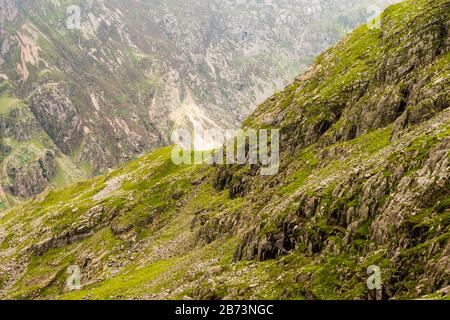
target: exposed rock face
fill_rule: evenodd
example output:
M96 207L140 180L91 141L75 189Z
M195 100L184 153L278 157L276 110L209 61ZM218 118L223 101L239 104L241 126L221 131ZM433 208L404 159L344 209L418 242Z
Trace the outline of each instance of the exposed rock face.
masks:
M448 299L450 272L450 55L448 25L450 17L450 0L411 0L389 8L383 16L381 30L373 30L363 25L334 47L318 57L310 69L290 86L263 103L245 123L247 127L282 128L280 173L273 176L260 176L260 166L176 166L171 159L171 148L160 149L121 169L57 192L50 192L13 209L15 214L4 215L0 228L0 254L0 296L12 298L76 298L80 299L125 298L159 299L185 296L200 299L417 299ZM65 269L72 261L81 267L84 289L67 293ZM367 285L369 270L379 270L381 287L374 289ZM415 45L404 44L404 38ZM397 63L408 68L397 68Z
M55 175L56 171L55 155L53 151L48 150L38 159L28 164L24 167L14 163L8 163L6 173L11 182L7 185L3 187L13 195L18 197L25 198L34 196L44 191L48 184Z
M81 1L81 30L69 30L60 22L67 20L63 3L52 1L20 1L3 0L0 13L0 36L2 40L0 77L14 83L12 90L15 96L25 99L43 130L49 135L62 153L72 158L77 166L89 166L89 173L98 174L119 163L128 161L144 152L170 143L170 134L174 128L239 127L242 120L253 111L253 106L262 101L275 90L282 88L320 52L335 42L347 31L366 20L368 1L344 0L301 1L279 0L270 2L202 1L181 2L173 0L162 3L155 1L109 1L103 2ZM9 29L2 28L8 21Z
M162 3L155 1L111 1L103 2L81 1L81 30L69 30L64 24L68 17L63 3L56 1L2 0L0 8L0 98L7 97L6 101L0 100L1 104L10 104L13 96L21 106L8 105L6 114L0 111L0 136L13 139L6 144L11 148L10 156L14 158L18 145L36 154L50 148L64 158L65 166L58 167L61 177L75 176L58 186L75 181L77 177L100 174L149 150L169 144L171 132L176 128L226 128L239 127L243 119L252 112L254 106L291 81L297 73L308 65L314 56L335 42L353 27L366 20L368 1L342 0L303 1L279 0L270 2L194 1L187 3L173 0Z
M3 28L6 23L9 22L13 21L16 17L18 13L18 11L16 5L16 0L1 0L0 3L0 32L2 27Z
M45 131L53 140L57 147L63 152L67 154L73 153L80 144L83 137L83 123L79 114L72 102L68 97L69 95L59 88L50 87L46 90L40 90L33 95L30 102L30 108L38 122Z
M0 51L0 66L5 62L6 53L10 50L10 44L7 39L7 35L6 30L4 30L6 23L14 21L18 14L18 11L15 0L0 0L0 38L1 42ZM4 80L4 77L0 77L0 80Z
M0 138L2 142L0 145L0 159L3 165L0 171L0 182L3 191L0 197L0 202L5 201L7 195L3 192L8 192L11 196L21 198L28 198L36 195L42 192L50 185L50 181L54 178L57 172L56 157L57 148L51 143L30 111L22 102L7 97L9 104L4 112L0 116Z
M97 206L88 211L78 225L64 231L60 234L44 240L32 246L29 250L32 255L41 256L51 249L60 248L83 240L92 235L94 231L102 226L107 225L114 217L114 213L105 214L103 207Z
M347 171L327 178L312 190L301 188L290 197L276 205L262 205L261 210L271 217L262 222L257 217L250 224L261 226L248 230L234 256L236 260L246 259L263 261L280 257L299 250L313 257L341 256L359 250L359 243L367 242L359 256L370 255L375 251L383 252L395 267L388 272L390 276L381 296L388 299L402 290L400 281L414 281L418 295L428 294L448 285L450 257L447 252L449 225L445 217L448 212L448 198L450 194L450 165L449 160L450 140L445 133L438 139L424 140L418 145L405 141L409 129L434 117L435 121L416 130L430 135L436 127L448 125L450 100L448 69L436 71L447 62L450 49L450 1L439 1L431 4L432 17L422 17L409 26L392 25L387 20L379 38L382 55L371 57L372 69L367 68L357 77L347 83L352 66L342 78L339 89L335 91L327 90L330 96L319 96L321 87L311 92L305 90L320 81L326 85L328 81L325 75L344 62L335 61L335 55L344 43L352 43L352 38L346 39L336 48L327 53L279 97L271 99L260 107L246 125L281 125L284 136L285 161L290 162L289 153L312 146L321 168L332 161L343 163L351 160L351 154L335 144L340 141L353 140L376 129L390 127L389 138L398 151L390 151L388 158L373 158L364 163L351 163ZM215 184L219 190L228 189L231 197L255 197L253 190L263 188L268 190L281 183L278 177L269 183L253 178L258 172L234 168L218 169ZM414 264L423 265L421 272L409 274ZM216 232L220 224L208 226L207 235ZM428 224L420 218L425 212L430 214ZM346 279L348 270L339 271L340 279ZM316 104L316 110L308 108L311 98ZM310 286L307 279L299 282L306 287ZM401 32L401 42L396 42L397 32ZM289 103L283 110L277 106ZM399 43L398 47L391 47L392 43ZM374 160L378 168L373 169Z
M20 108L12 109L6 116L0 116L0 138L11 138L19 142L23 142L31 139L33 134L39 130L39 126L35 119L25 110Z

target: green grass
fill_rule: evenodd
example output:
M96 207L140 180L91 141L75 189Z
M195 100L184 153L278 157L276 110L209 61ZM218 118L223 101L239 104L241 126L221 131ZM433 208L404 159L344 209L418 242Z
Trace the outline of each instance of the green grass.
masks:
M125 296L129 296L131 292L138 290L144 290L145 286L165 271L177 261L175 260L163 260L155 263L132 272L123 271L125 272L123 274L112 279L102 282L91 287L85 288L79 291L75 291L61 296L61 300L80 300L89 295L89 299L102 299L100 300L116 299Z
M186 295L220 299L230 294L249 299L363 299L366 294L367 267L373 264L382 267L384 283L394 280L394 298L419 297L414 284L425 277L425 264L440 261L449 239L449 200L446 194L438 192L429 199L416 197L414 210L399 213L397 225L380 225L380 215L389 213L382 206L403 191L396 186L404 178L414 180L433 148L449 136L448 125L436 125L439 114L428 123L413 125L400 132L392 122L384 123L379 118L378 102L385 96L395 96L405 84L387 85L376 76L386 50L392 52L391 40L398 40L409 23L421 18L415 7L402 4L389 9L384 18L389 30L370 30L365 26L359 28L334 47L320 56L310 74L275 95L260 107L245 125L266 127L281 114L280 120L288 141L284 146L280 174L273 177L261 177L249 166L232 167L176 166L171 159L171 147L159 149L110 173L57 190L51 190L5 213L0 219L3 237L0 249L11 251L0 257L0 264L26 261L27 269L16 280L10 292L12 297L50 299L117 299L159 297L181 298ZM92 234L61 248L51 248L41 256L34 256L29 249L31 245L69 230L75 230L87 221ZM64 286L68 264L87 262L83 267L89 282L80 291L66 292ZM445 84L447 58L442 56L436 65L417 69L411 76L422 80L430 73L432 85L442 77ZM116 85L105 80L106 94L115 97L122 116L127 116L126 108L133 95L125 95L115 89ZM58 173L52 182L58 188L74 177L63 175L69 159L58 159ZM24 164L33 159L30 148L21 153L15 141L6 141L15 147L17 159ZM258 262L260 252L269 244L276 248L276 258ZM359 136L352 138L336 135L359 123ZM384 183L388 184L377 200L366 194ZM314 203L309 216L299 215L302 202ZM322 121L329 121L328 131L318 136L315 126ZM412 113L425 106L433 106L433 97L407 110ZM381 241L375 238L375 226L388 233L388 239ZM216 183L220 173L226 173L230 181L219 187ZM246 189L244 195L231 198L234 187ZM99 221L91 215L94 207L102 209ZM238 247L246 250L241 261L236 261ZM294 244L287 252L276 247L286 243ZM68 44L72 56L80 54L74 44ZM403 175L396 170L400 165L412 170ZM209 267L221 267L218 273L208 274ZM136 64L152 57L134 57ZM279 68L290 67L289 63L281 62ZM6 275L0 273L0 283L5 282ZM63 34L51 34L56 39L64 38ZM254 260L245 261L249 252ZM360 91L368 81L367 91ZM430 248L437 250L429 257ZM92 172L86 163L85 172ZM96 197L106 190L103 198ZM427 2L417 0L420 6ZM394 140L393 133L400 133ZM448 190L447 183L441 189Z
M8 94L1 94L0 97L0 116L8 113L15 108L22 108L25 104L20 100L13 98Z

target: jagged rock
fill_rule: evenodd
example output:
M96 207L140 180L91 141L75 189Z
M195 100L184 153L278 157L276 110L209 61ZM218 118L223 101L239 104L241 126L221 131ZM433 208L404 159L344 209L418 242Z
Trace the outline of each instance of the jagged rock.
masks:
M65 279L61 276L47 286L28 290L26 284L40 276L47 279L49 266L62 268L69 257L75 256L88 271L88 277L95 285L77 294L86 298L169 298L187 295L197 299L252 298L365 299L439 298L447 294L449 284L450 256L449 192L450 188L449 127L450 120L448 56L447 25L450 2L446 0L408 1L392 8L383 15L382 30L372 30L363 26L317 59L317 64L290 86L261 105L245 125L265 128L273 122L282 127L280 173L275 176L261 177L257 166L228 166L184 168L169 166L170 149L159 150L119 170L61 191L56 191L15 208L15 214L3 215L0 236L2 242L0 275L14 269L13 276L6 278L6 285L0 288L0 296L16 298L18 288L33 298L57 298L65 294L58 285ZM367 285L372 270L382 278L381 288L370 289ZM173 38L179 21L168 16L166 32ZM35 256L59 245L66 249L45 257ZM173 192L179 189L184 191L182 204L172 199ZM58 201L59 196L69 197L68 193L74 193L67 202ZM199 184L188 184L187 180L198 181L200 175L204 177ZM418 118L409 121L413 113Z
M16 5L16 0L1 0L0 2L0 32L2 31L1 29L4 27L6 22L9 22L14 21L18 13L18 11Z
M69 95L64 89L57 87L50 87L43 90L39 90L31 97L30 108L40 125L53 140L60 150L69 156L74 150L80 146L83 138L83 122L80 115L69 97Z
M67 245L80 241L88 237L91 233L75 230L70 230L62 233L57 236L46 239L38 243L33 245L29 250L33 255L37 256L41 256L51 249L56 248L60 248Z
M39 130L39 125L34 118L29 116L30 112L26 109L19 107L18 108L14 108L5 116L0 116L0 137L7 138L12 138L19 142L23 142L31 139L33 135Z
M12 181L6 185L3 187L15 196L24 198L34 196L44 191L47 186L56 173L55 153L51 150L47 150L39 159L30 163L23 167L16 163L8 163L7 172L8 178Z
M242 120L250 114L254 107L275 89L281 89L317 54L338 40L343 28L347 30L365 21L365 4L355 1L324 0L314 4L314 10L310 10L311 4L305 0L285 3L247 2L236 3L220 2L210 6L197 1L193 6L173 0L151 5L144 2L118 3L82 1L83 15L79 39L73 47L72 31L61 27L61 9L56 2L47 0L38 4L32 1L2 0L0 8L0 79L11 78L12 91L19 98L27 100L40 128L50 136L61 152L74 158L77 165L89 164L94 175L139 156L145 151L170 144L170 135L175 127L238 127ZM330 22L338 20L333 12L339 8L342 16L335 28ZM30 14L48 17L42 20L32 20ZM56 39L50 30L58 30L62 33ZM137 20L146 20L145 24L135 25ZM281 48L280 42L288 44ZM284 10L286 4L291 10ZM298 35L303 34L300 42Z

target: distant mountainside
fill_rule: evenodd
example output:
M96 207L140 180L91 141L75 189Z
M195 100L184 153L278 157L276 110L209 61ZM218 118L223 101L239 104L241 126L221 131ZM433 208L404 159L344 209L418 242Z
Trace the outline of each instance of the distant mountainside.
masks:
M51 186L60 187L129 161L144 152L169 144L169 132L176 127L238 127L255 105L290 82L316 55L334 43L348 31L366 20L368 1L344 0L299 1L287 0L265 1L214 1L208 0L126 1L0 0L0 159L0 206L10 206L20 199L36 195ZM81 10L81 30L67 30L67 8L77 4Z
M365 24L318 57L310 68L293 83L261 104L245 123L247 128L281 128L281 172L273 176L260 176L261 166L203 166L175 165L171 159L171 147L160 149L106 175L75 184L63 190L46 193L3 214L0 219L0 295L5 298L40 299L165 299L170 298L225 299L390 299L416 298L439 299L450 298L450 0L410 0L390 7L383 13L381 29L370 29ZM82 290L70 291L66 284L76 267L80 270ZM381 281L378 288L367 287L368 270L378 270Z

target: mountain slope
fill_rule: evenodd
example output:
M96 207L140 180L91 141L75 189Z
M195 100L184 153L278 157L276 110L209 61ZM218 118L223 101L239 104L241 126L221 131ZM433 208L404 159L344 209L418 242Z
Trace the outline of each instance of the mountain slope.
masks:
M382 15L382 30L360 27L338 44L318 57L309 70L291 85L262 104L244 126L282 128L280 174L270 177L260 176L258 166L175 166L170 157L171 148L161 149L105 176L82 182L60 191L51 191L9 211L0 218L0 278L2 297L39 299L56 298L72 299L153 298L281 298L286 299L449 298L450 232L449 208L450 114L450 0L411 0L391 7ZM65 284L68 268L77 264L81 270L83 290L69 292ZM373 291L366 288L367 268L377 265L382 271L382 290Z
M345 0L301 1L281 0L264 2L150 0L144 1L53 1L1 0L0 5L0 119L4 167L11 167L25 179L18 179L8 169L2 170L2 206L12 204L21 199L39 194L47 187L65 185L75 177L95 175L128 161L145 152L168 144L171 130L176 127L238 127L255 105L286 84L320 52L335 42L346 32L365 20L367 1ZM67 30L67 7L77 4L81 9L81 30ZM24 152L31 154L29 162L21 163L16 155ZM17 99L26 116L16 117L18 104L11 101ZM43 154L56 154L53 161L44 161ZM43 161L50 170L40 170L39 161ZM12 134L7 128L16 128Z

